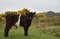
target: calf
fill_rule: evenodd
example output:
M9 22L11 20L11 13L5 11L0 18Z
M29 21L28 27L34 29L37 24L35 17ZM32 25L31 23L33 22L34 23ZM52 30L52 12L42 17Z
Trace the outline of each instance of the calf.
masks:
M13 14L7 14L6 17L6 24L4 34L5 37L9 37L8 36L9 31L14 24L17 28L17 26L22 26L24 30L24 35L27 36L28 36L28 29L34 16L35 14L35 12L28 12L30 13L20 14L21 15Z

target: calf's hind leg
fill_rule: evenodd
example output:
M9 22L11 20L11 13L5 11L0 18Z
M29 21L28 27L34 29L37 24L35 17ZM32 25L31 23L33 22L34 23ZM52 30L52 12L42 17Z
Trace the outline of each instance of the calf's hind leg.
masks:
M6 23L4 34L5 37L9 37L8 36L9 31L13 25L8 23L7 25Z

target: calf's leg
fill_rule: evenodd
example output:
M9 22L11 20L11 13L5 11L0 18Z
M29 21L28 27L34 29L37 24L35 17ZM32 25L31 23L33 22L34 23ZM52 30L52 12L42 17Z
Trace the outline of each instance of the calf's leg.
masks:
M24 35L27 36L28 36L28 27L24 27Z
M6 24L4 34L5 37L8 37L9 30L11 29L12 25L13 24Z

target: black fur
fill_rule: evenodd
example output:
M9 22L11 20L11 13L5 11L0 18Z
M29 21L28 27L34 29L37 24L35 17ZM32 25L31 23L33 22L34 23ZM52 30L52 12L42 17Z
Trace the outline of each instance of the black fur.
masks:
M24 29L24 35L27 36L28 36L28 29L30 25L34 15L35 15L35 12L29 12L31 13L22 14L20 18L20 27L21 25ZM15 26L15 24L18 20L19 15L13 14L7 14L6 17L6 25L4 33L5 38L6 37L8 37L9 31L14 24ZM17 29L17 26L16 27Z

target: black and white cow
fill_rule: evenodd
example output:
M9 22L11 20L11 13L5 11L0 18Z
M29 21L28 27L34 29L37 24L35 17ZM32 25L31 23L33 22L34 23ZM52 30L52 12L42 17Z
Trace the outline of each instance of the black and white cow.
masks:
M24 35L27 36L28 36L28 29L34 16L35 14L35 12L29 12L31 13L19 14L21 15L13 14L7 14L6 17L6 24L4 34L5 37L9 37L8 36L9 31L14 24L17 28L17 26L22 26L24 30Z

